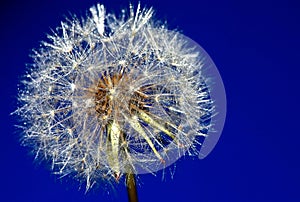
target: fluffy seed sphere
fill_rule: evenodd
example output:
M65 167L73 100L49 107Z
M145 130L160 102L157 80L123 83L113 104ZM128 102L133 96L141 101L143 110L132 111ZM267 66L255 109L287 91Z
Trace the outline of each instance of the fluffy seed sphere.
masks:
M136 174L153 173L170 165L184 154L197 155L201 158L209 153L218 139L221 129L210 137L210 133L217 105L205 71L210 68L218 76L217 70L207 55L199 46L183 35L175 31L166 30L165 25L160 25L152 20L153 9L140 9L139 4L135 11L131 5L128 13L117 17L113 14L106 14L104 6L99 4L90 9L90 13L85 19L79 20L74 17L61 24L46 42L42 42L40 49L33 52L34 63L29 69L19 93L20 106L16 111L23 121L23 144L33 148L37 158L43 158L51 161L53 171L63 176L70 174L85 180L87 190L100 178L118 180L125 173L132 172ZM214 82L221 85L221 102L225 102L222 82L217 78ZM207 136L209 142L204 145ZM205 149L201 153L201 144Z

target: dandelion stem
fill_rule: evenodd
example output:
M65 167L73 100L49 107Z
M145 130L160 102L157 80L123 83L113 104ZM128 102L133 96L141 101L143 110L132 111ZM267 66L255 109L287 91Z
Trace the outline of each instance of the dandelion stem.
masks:
M127 173L126 176L126 182L128 197L128 201L131 202L138 202L137 191L136 186L135 175L132 173Z

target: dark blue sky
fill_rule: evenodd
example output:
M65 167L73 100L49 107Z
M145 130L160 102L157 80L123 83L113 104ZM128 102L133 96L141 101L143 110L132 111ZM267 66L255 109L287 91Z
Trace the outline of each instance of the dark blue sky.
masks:
M228 103L226 124L219 142L213 152L204 160L181 159L176 165L175 175L173 180L168 173L165 180L161 181L161 172L157 177L146 175L140 177L141 186L137 187L141 202L159 201L232 202L300 201L300 165L299 149L300 135L298 128L300 120L299 100L300 50L300 4L295 1L275 1L257 0L247 1L189 0L181 1L141 0L142 5L153 6L158 19L167 20L171 28L177 28L202 46L210 55L219 69L225 85ZM1 179L0 188L0 201L27 202L38 201L128 201L124 186L119 186L107 196L100 191L93 191L85 195L83 190L78 190L78 184L69 179L61 181L57 179L42 165L33 162L32 156L28 155L28 150L19 146L18 135L13 125L17 122L8 114L15 109L17 90L17 84L25 69L25 64L32 62L28 56L32 48L38 47L40 41L45 39L45 34L50 32L50 28L56 28L67 13L85 14L86 10L97 2L90 0L80 1L72 0L16 1L0 2L0 62L0 84L2 88L1 99L0 126L1 130L0 149L1 161L0 168ZM108 10L118 12L129 5L127 1L102 0Z

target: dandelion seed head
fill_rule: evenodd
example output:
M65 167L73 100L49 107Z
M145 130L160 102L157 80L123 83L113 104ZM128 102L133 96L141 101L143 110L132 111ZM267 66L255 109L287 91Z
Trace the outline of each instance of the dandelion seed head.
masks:
M130 6L129 17L123 9L120 17L106 12L103 5L98 4L90 9L90 14L81 20L74 18L63 23L41 45L40 49L34 51L33 63L23 81L23 86L19 92L19 107L15 112L24 122L23 144L34 148L37 158L44 158L51 161L53 172L63 176L72 175L85 180L87 190L102 179L110 179L118 181L129 170L135 174L154 173L172 164L182 156L186 154L204 157L212 150L222 129L225 115L221 112L218 134L210 138L210 132L214 124L213 117L219 106L216 101L208 79L204 73L206 68L215 68L209 57L199 46L183 35L175 31L167 30L166 25L160 25L153 20L153 9L141 9L139 4L135 10ZM224 89L217 77L221 96L221 101L225 101ZM219 74L213 69L212 77ZM204 144L207 138L210 143ZM202 150L202 146L207 150Z

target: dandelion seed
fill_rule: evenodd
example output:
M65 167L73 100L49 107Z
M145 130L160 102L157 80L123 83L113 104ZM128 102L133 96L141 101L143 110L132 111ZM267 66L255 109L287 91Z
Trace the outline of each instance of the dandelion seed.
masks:
M48 41L42 43L42 48L33 52L34 64L29 69L29 74L25 77L19 93L19 107L14 113L19 115L23 123L23 144L36 151L36 158L45 158L51 160L53 172L63 176L72 175L85 180L87 190L102 179L117 181L126 173L140 174L147 173L154 173L172 164L184 154L195 155L203 158L208 155L218 140L224 123L226 105L224 88L218 71L205 51L197 44L185 36L175 31L166 30L166 24L160 25L153 21L153 9L141 9L139 4L136 10L131 5L129 17L123 10L120 19L113 14L107 14L103 5L98 4L90 9L90 13L85 20L72 19L61 23L54 34L48 37Z

